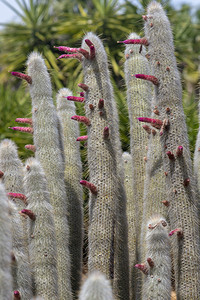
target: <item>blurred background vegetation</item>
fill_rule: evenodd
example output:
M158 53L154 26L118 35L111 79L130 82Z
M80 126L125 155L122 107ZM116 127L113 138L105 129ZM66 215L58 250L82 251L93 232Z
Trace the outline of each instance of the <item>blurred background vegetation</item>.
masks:
M30 155L29 151L24 149L25 144L32 143L31 135L24 133L14 132L7 127L15 125L15 118L20 117L31 117L31 101L26 84L10 75L9 71L25 71L27 55L32 51L36 50L42 53L45 58L52 80L54 95L60 87L69 87L77 96L80 90L76 85L82 81L81 63L73 59L57 60L60 53L52 46L64 45L72 47L79 47L83 36L88 31L93 31L103 39L110 63L110 70L119 112L120 124L120 133L123 150L129 150L129 126L123 68L124 58L124 45L115 43L119 40L123 40L133 31L143 36L143 21L140 15L145 14L145 9L150 1L146 0L134 1L124 0L41 0L15 0L18 6L16 10L8 0L0 0L5 5L15 12L18 21L5 24L0 31L0 141L4 138L11 138L18 144L20 156L23 160ZM178 11L173 8L170 1L161 1L167 12L173 29L177 63L182 76L183 92L183 103L187 121L191 149L193 153L198 127L198 108L200 51L200 9L192 13L190 5L183 5ZM78 114L84 113L81 104L77 105ZM81 126L81 133L84 134L84 126Z

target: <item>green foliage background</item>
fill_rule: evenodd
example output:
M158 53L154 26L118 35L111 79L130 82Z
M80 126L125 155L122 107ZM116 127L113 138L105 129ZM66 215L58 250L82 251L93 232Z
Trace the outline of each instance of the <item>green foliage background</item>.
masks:
M52 79L54 95L59 88L66 87L71 88L76 96L81 91L76 85L82 81L81 64L77 61L72 59L62 60L56 60L60 53L52 46L64 45L72 47L80 47L82 36L88 31L93 31L102 38L110 61L110 70L114 87L117 104L119 109L120 133L123 150L129 150L129 126L123 68L124 58L124 48L123 44L117 44L117 40L123 40L133 31L143 36L143 21L140 15L145 14L145 8L150 1L146 0L138 0L136 5L132 1L104 0L49 0L29 0L28 4L23 0L15 0L18 5L17 10L6 0L0 0L5 5L15 12L18 18L16 23L5 24L0 33L0 59L1 63L0 82L0 140L7 137L13 139L19 147L19 154L23 160L30 155L29 151L24 149L24 145L32 142L31 135L18 132L13 132L7 127L16 125L15 121L16 117L31 117L31 103L26 84L10 75L9 71L25 71L27 57L31 51L36 50L44 55ZM179 11L173 10L170 1L158 1L163 4L167 12L173 28L176 56L183 83L183 103L187 121L191 149L193 153L198 126L198 116L199 72L200 58L199 54L200 44L200 10L191 13L191 8L187 5L183 5ZM84 113L82 105L77 103L77 113ZM81 125L81 133L85 134L85 128Z

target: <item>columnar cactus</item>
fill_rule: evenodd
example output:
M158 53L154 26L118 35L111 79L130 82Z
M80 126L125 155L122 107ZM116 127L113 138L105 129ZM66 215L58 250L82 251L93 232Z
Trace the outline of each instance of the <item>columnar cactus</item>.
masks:
M195 147L194 160L194 171L195 177L197 181L198 189L200 192L200 98L199 100L199 126L197 138ZM200 95L198 96L200 97Z
M113 296L110 282L106 279L105 275L97 271L93 271L95 272L90 273L88 277L83 284L79 295L79 300L114 300Z
M25 192L28 200L28 207L20 212L25 215L27 210L31 211L34 214L29 223L30 227L29 236L30 234L30 257L34 280L34 286L35 294L44 298L44 300L53 299L59 299L58 280L56 264L57 251L56 246L55 231L53 219L53 210L50 201L50 196L47 190L47 184L45 176L40 164L35 158L30 158L26 161L24 183Z
M120 174L119 157L121 160L121 156L118 125L118 118L111 84L109 76L106 53L100 39L92 33L89 33L84 37L81 50L87 51L89 46L90 52L82 58L83 63L84 83L88 88L85 94L85 106L86 116L90 123L88 123L88 162L91 182L96 188L96 192L92 191L90 195L90 213L89 236L89 270L92 271L96 269L105 273L107 277L111 279L115 273L114 266L114 260L118 263L123 260L123 264L116 266L117 270L116 281L118 283L116 287L118 289L117 294L123 294L123 298L128 298L128 263L127 242L124 243L124 248L121 247L123 240L127 238L125 212L125 197L122 198L123 191L121 181ZM116 253L114 253L114 244L116 247ZM120 224L122 229L118 228Z
M57 254L58 282L60 299L71 299L70 265L69 244L69 232L67 216L68 212L67 207L67 200L64 178L64 162L60 147L61 143L59 139L60 136L58 130L59 126L58 121L58 117L53 104L51 84L49 75L43 59L38 53L34 52L30 54L27 62L28 70L28 75L31 79L31 84L29 84L32 101L32 112L34 136L34 144L36 148L35 155L43 167L47 180L48 189L50 193L50 199L54 212L54 218L57 246Z
M69 246L71 261L71 267L72 289L76 294L79 289L81 276L82 262L83 232L83 196L82 187L80 184L82 173L82 168L79 147L79 143L75 141L80 134L79 131L79 124L70 119L75 113L76 108L74 103L65 99L69 96L72 96L72 92L68 89L64 88L58 91L57 98L57 111L60 123L61 128L63 133L63 139L65 168L64 175L65 182L68 195L67 199L68 201L68 208L69 216L68 218L70 231Z
M124 184L126 192L127 202L126 211L127 211L128 233L128 238L129 260L129 265L130 263L129 272L130 270L129 278L130 282L129 286L130 290L130 299L134 299L135 295L136 283L137 277L138 277L134 268L134 266L137 262L136 257L136 237L137 233L136 226L136 217L137 211L135 207L134 194L133 176L133 172L132 155L127 152L124 152L122 156L124 168Z
M23 173L15 145L9 140L2 141L0 147L0 180L4 182L9 202L1 182L0 187L0 219L2 223L0 227L0 294L2 299L30 300L33 295L44 300L49 299L68 300L77 299L81 272L85 272L81 265L82 249L82 185L90 190L89 208L88 261L89 275L79 292L79 300L102 299L134 300L136 299L169 300L171 292L171 274L174 270L177 299L195 300L200 298L200 262L199 209L197 183L193 176L185 121L181 100L181 85L174 55L173 40L169 22L160 4L154 1L148 5L147 16L143 16L145 23L145 38L140 38L132 33L127 40L120 42L126 44L125 57L125 73L131 130L131 156L126 153L122 156L119 135L118 117L108 70L107 57L101 41L96 35L90 32L84 37L81 48L73 48L62 46L56 48L71 54L63 54L58 58L75 58L82 62L83 67L84 83L77 84L82 90L80 97L74 96L66 89L60 90L57 96L57 113L53 103L50 78L42 56L34 51L28 58L28 75L17 72L11 74L26 80L29 85L33 107L32 111L33 119L17 117L16 122L29 124L28 127L11 127L12 129L33 134L34 144L25 146L34 152L36 157L28 160L26 164L24 184L26 193L23 193L22 183ZM80 180L81 166L78 141L87 141L89 174L90 181ZM76 116L74 104L67 101L77 101L85 105L85 116ZM195 155L195 173L198 178L199 152L199 141L197 141ZM88 134L80 137L77 121L86 124ZM144 273L143 278L135 276L138 268ZM30 238L26 233L27 219L30 230ZM128 217L129 229L127 237L126 213ZM29 247L31 255L31 267L29 263ZM31 279L32 269L34 278L33 285ZM131 288L131 295L129 298L129 284ZM171 231L168 233L168 220ZM130 254L130 269L128 263L129 254ZM145 47L149 47L146 56ZM151 101L153 89L155 93ZM122 168L124 164L125 178ZM171 251L173 268L171 265ZM142 126L140 122L147 123Z
M9 214L9 209L8 200L6 194L5 189L2 183L0 181L0 237L0 254L1 252L0 259L0 297L1 299L10 300L12 297L12 286L11 265L11 261L12 241L11 226Z
M137 73L143 73L150 74L150 67L147 58L145 57L146 51L141 45L131 44L131 40L139 40L140 37L136 33L131 33L128 38L128 40L122 41L126 44L125 55L126 60L124 66L125 78L127 90L127 99L129 112L130 126L130 145L133 167L133 179L134 197L135 201L132 201L132 207L128 209L132 211L136 209L137 213L135 216L136 218L135 222L137 234L136 239L136 243L134 246L134 241L130 241L132 246L129 249L129 254L133 249L131 248L136 247L136 257L137 261L141 261L140 250L140 240L141 224L142 220L141 216L143 209L143 197L145 174L145 169L148 140L148 135L138 122L137 117L150 114L151 100L151 84L146 81L138 81L133 75ZM140 291L139 293L140 278L135 282L134 292L136 298L139 297ZM133 267L135 262L132 260L130 264L132 270L133 276L136 271ZM130 230L133 230L133 224L129 223ZM135 299L133 295L131 299ZM132 257L133 253L129 255Z
M182 105L182 94L180 78L179 76L174 53L173 39L169 22L163 9L159 3L153 1L148 7L145 19L145 34L149 44L148 48L148 52L153 69L153 74L157 79L157 83L155 87L157 102L160 108L160 117L163 123L160 134L162 146L164 169L168 174L166 178L169 201L169 215L171 228L181 228L183 232L182 238L173 237L173 251L175 274L177 297L181 299L198 299L200 296L200 291L199 280L200 282L199 255L200 246L199 239L198 198L197 190L192 172L192 166L187 135L186 125Z
M23 300L30 298L32 295L32 280L31 269L29 261L28 238L28 233L27 220L23 218L18 215L18 211L26 207L26 198L24 194L23 183L23 165L18 156L17 148L16 144L12 141L8 139L4 139L0 144L0 169L4 174L2 179L9 197L10 201L14 201L16 205L11 210L12 235L13 237L12 243L13 261L12 265L13 271L13 285L14 289L19 291L21 299Z
M158 215L151 217L147 224L146 239L147 250L146 253L146 258L147 262L145 262L147 270L143 286L142 299L155 300L171 300L171 268L170 245L170 241L168 233L168 226L166 221L161 215Z

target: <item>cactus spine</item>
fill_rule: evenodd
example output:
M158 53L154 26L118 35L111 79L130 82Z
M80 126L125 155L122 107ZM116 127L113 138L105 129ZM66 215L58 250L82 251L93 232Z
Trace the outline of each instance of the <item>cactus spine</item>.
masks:
M10 300L12 297L12 286L11 265L11 259L12 243L11 226L9 214L8 198L7 200L5 189L2 183L0 181L0 237L0 254L1 252L0 259L0 297L1 299Z
M12 242L13 254L15 258L12 264L13 271L15 275L13 278L13 285L14 289L20 291L20 295L22 300L30 299L32 296L32 280L31 269L29 261L28 240L28 233L27 220L23 218L18 215L18 211L26 207L23 201L19 199L12 197L8 197L16 203L15 207L11 208L12 230L13 239ZM23 165L18 156L17 148L14 142L8 139L4 139L0 145L0 170L4 172L3 181L7 193L14 192L12 193L24 194L23 183Z
M32 79L32 84L30 84L30 92L32 100L32 111L34 135L34 144L36 148L35 155L43 167L47 180L48 189L50 193L50 201L54 211L54 218L57 246L57 259L58 281L60 299L71 299L70 265L69 244L69 232L67 216L67 208L66 193L64 181L64 165L62 153L61 153L58 129L59 128L58 119L53 102L50 78L43 59L38 53L32 52L27 61L28 70L28 74Z
M90 274L83 284L83 285L80 292L79 299L80 300L114 300L110 283L106 278L104 274L103 274L99 272L95 271Z
M71 267L72 289L76 294L79 291L81 275L82 265L82 257L83 235L83 203L82 199L83 197L82 188L79 182L80 182L82 173L81 158L80 159L79 145L76 141L76 139L79 135L79 124L71 120L71 116L75 115L75 105L72 101L67 101L65 98L72 95L71 91L65 88L58 91L57 98L57 110L63 134L64 151L65 157L65 169L64 176L67 192L68 190L68 200L69 224L70 232L69 247L71 259Z
M168 232L168 228L166 220L160 215L156 215L151 218L147 224L146 239L147 250L146 254L148 273L144 280L142 298L144 300L171 300L171 269L170 246L170 242Z
M30 250L31 265L33 270L34 280L34 286L36 295L41 296L46 300L51 299L58 299L58 289L57 276L56 261L57 253L56 248L55 231L53 219L53 210L49 200L50 196L47 190L47 185L44 173L38 161L34 158L30 158L26 161L24 181L24 186L28 201L27 209L31 210L35 215L35 220L30 220L30 231L29 233L31 238L29 246Z
M169 215L171 228L182 228L184 237L180 238L173 237L173 254L175 262L175 276L177 297L181 299L199 299L200 295L199 282L200 281L199 262L199 225L197 205L198 199L192 173L192 165L190 155L185 119L182 106L182 93L180 80L176 64L174 53L173 39L169 22L160 3L153 2L148 5L145 27L145 34L149 44L149 51L150 61L154 70L154 74L160 83L155 87L157 102L160 107L160 116L163 122L163 129L161 132L161 140L163 152L164 169L168 173L167 180L167 187L170 204L169 209ZM175 156L175 152L179 145L183 147L183 152L181 156ZM184 183L189 178L189 185ZM173 154L170 159L169 153Z

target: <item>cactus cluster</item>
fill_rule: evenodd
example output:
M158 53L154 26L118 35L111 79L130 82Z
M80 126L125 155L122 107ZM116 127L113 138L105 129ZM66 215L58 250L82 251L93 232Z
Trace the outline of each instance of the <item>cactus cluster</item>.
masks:
M124 67L130 123L130 153L122 153L119 135L119 127L118 114L108 68L107 56L102 41L92 31L85 35L80 48L72 48L58 45L57 49L66 53L58 58L78 59L82 63L84 83L79 83L80 96L74 95L66 87L57 92L55 107L52 95L51 80L42 55L34 51L30 54L27 61L27 74L11 72L15 76L27 81L32 101L32 119L27 119L20 116L15 121L29 126L10 128L33 135L33 145L24 146L34 154L23 164L19 158L16 145L9 139L1 140L0 147L0 292L1 299L86 300L161 300L170 300L173 291L178 299L200 299L199 283L200 279L199 192L199 134L197 139L193 171L181 96L181 85L174 54L173 39L169 21L161 5L154 0L147 6L147 15L143 16L145 27L145 37L141 38L132 32L126 40L117 42L125 45L125 62ZM86 148L89 180L82 179L82 166L80 152L80 145L83 141ZM76 114L76 102L80 102L84 106L85 114L81 116ZM83 200L83 187L89 190L88 210ZM87 135L79 136L79 121L87 127ZM87 247L83 247L84 231L86 232ZM87 229L83 220L88 211ZM87 262L83 262L83 251L87 253Z

